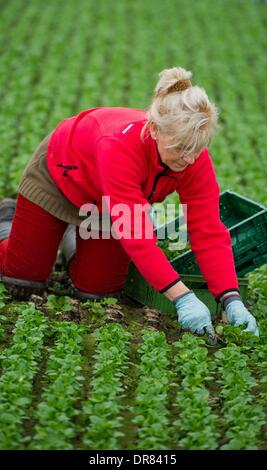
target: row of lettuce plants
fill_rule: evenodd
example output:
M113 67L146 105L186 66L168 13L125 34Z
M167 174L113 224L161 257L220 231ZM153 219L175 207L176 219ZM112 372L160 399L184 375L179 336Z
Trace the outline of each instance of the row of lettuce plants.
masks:
M46 369L45 376L48 383L42 395L40 403L38 405L35 416L36 423L34 436L29 445L29 449L45 449L52 450L59 449L68 450L73 449L71 439L75 436L73 418L78 412L75 407L76 403L80 396L82 385L84 378L81 373L84 358L81 354L84 340L84 327L78 324L67 322L53 322L53 329L57 336L54 346L49 350L49 358Z
M213 380L214 362L208 357L208 350L205 346L205 341L190 334L184 334L181 340L173 344L175 349L174 360L175 370L181 382L176 396L175 403L177 410L177 418L173 423L173 430L176 444L176 448L195 450L213 450L217 448L219 435L216 424L217 416L211 407L212 397L208 389Z
M44 64L47 59L47 55L54 58L54 54L49 54L49 47L52 44L47 42L47 36L52 34L49 32L55 30L55 8L52 4L45 9L42 21L39 14L38 20L32 30L32 35L31 39L33 43L29 50L17 60L17 72L14 77L11 75L6 92L2 100L3 111L0 116L0 127L3 134L3 138L1 144L1 154L6 158L5 165L1 166L5 173L4 178L3 196L6 196L7 190L11 194L16 194L19 180L26 165L37 145L35 129L22 129L27 115L27 108L33 106L34 91L43 75L40 71L39 61L41 56ZM42 109L38 108L38 114L34 115L35 127L39 121L42 114ZM23 140L27 139L28 150L25 156Z
M84 422L83 429L83 446L88 449L109 450L120 448L119 438L123 435L121 431L123 417L119 415L123 409L122 397L124 396L124 385L123 380L125 373L127 375L129 343L131 335L122 325L115 323L110 323L101 327L95 331L94 335L96 339L96 352L93 358L95 362L93 366L93 376L90 382L90 389L88 393L88 399L84 402L83 407Z
M249 357L243 352L241 347L233 343L228 345L215 353L215 359L219 373L218 382L221 386L221 395L224 401L222 410L225 426L225 438L226 442L221 447L222 450L251 450L258 449L261 429L265 421L264 408L261 399L258 403L255 397L255 388L258 384L248 366Z
M11 192L16 193L17 184L28 161L39 143L35 136L38 136L41 141L46 135L46 125L50 109L54 106L60 81L59 77L63 61L67 59L66 54L72 49L66 48L66 43L75 31L75 22L73 22L73 16L75 13L75 7L72 2L68 2L60 9L60 3L50 3L43 13L48 16L39 26L37 40L31 48L30 58L24 80L26 82L22 92L22 87L18 86L19 102L18 113L16 117L17 122L16 131L17 138L16 151L13 156L10 166ZM41 74L38 66L38 61L42 56L42 69ZM46 41L49 34L50 40ZM34 80L34 87L32 82Z
M32 390L33 380L38 368L39 361L41 358L43 345L46 332L48 327L47 322L42 313L36 311L33 305L27 306L22 304L18 309L19 316L15 326L12 345L1 353L0 357L2 361L2 375L0 379L0 449L19 449L23 448L23 421L27 416L28 408L32 400Z
M171 382L172 375L170 357L170 347L163 332L146 329L143 332L141 345L138 350L140 355L139 376L138 382L135 393L135 402L131 409L134 416L133 421L137 426L137 449L167 449L170 437L168 399L168 393Z

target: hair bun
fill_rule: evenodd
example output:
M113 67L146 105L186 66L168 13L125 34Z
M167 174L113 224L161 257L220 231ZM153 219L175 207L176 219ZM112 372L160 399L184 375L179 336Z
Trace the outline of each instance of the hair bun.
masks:
M193 85L189 79L185 79L183 80L179 80L174 84L170 86L167 90L167 93L178 92L182 91L188 88Z
M181 67L172 67L174 68L165 69L159 73L160 79L155 88L155 95L156 97L160 96L163 97L173 92L180 92L192 86L192 84L190 80L192 76L192 72L188 71Z

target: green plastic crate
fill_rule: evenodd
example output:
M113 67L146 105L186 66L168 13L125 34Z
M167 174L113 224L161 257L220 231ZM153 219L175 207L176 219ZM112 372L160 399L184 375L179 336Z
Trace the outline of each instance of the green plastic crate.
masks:
M228 229L231 236L236 270L240 289L243 300L246 300L248 283L248 279L242 276L266 263L267 261L267 209L263 206L247 198L229 190L220 194L220 216L223 223ZM175 270L180 274L184 283L194 290L196 294L210 309L214 314L217 309L217 304L213 296L209 291L197 263L192 250L188 250L170 261ZM159 293L148 284L131 262L125 286L125 293L130 297L145 305L157 308L167 313L171 313L175 312L175 308L171 303L164 295ZM177 230L183 219L177 217L174 222L175 230ZM168 226L166 225L157 228L158 233L163 230L166 236Z
M232 241L232 245L237 275L241 277L259 267L267 262L267 209L262 205L229 190L220 194L220 212L221 220L228 229L230 233ZM192 251L190 250L174 258L171 262L175 270L182 274L201 274L200 270ZM177 230L179 220L177 217L176 222L176 228Z
M176 315L176 308L164 295L156 291L140 274L133 263L131 263L125 286L125 293L131 298L149 307L158 309L164 313L171 315ZM210 292L204 279L201 275L182 275L182 280L198 297L201 300L206 304L213 316L221 311L221 305L216 302L214 297ZM247 295L248 282L248 278L238 278L240 293L243 300L245 300Z

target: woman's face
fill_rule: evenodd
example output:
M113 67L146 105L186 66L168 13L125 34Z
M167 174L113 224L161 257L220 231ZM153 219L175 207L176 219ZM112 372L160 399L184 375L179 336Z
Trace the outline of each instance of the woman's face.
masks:
M182 171L189 165L194 163L198 155L182 156L181 152L174 148L172 149L166 149L165 147L169 144L169 140L168 136L164 136L157 130L155 126L151 126L151 136L155 139L160 157L163 163L165 163L171 170L176 172L178 171Z

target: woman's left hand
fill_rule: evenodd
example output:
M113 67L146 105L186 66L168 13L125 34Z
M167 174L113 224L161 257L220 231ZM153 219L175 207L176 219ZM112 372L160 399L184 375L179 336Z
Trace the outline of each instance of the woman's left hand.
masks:
M259 336L259 331L257 327L256 319L247 309L241 300L233 300L225 307L225 311L227 316L228 321L235 326L239 326L247 324L247 328L243 331L252 333L256 336Z

